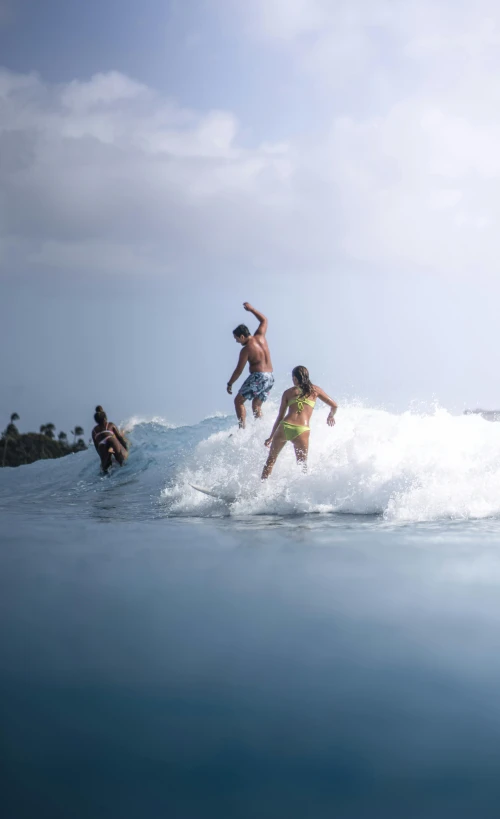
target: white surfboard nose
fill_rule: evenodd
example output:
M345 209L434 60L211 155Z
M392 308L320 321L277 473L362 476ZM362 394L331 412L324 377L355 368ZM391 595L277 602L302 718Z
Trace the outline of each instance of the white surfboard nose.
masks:
M216 499L221 500L227 503L231 503L235 502L236 498L227 494L218 492L215 490L209 489L195 485L191 484L190 485L193 489Z

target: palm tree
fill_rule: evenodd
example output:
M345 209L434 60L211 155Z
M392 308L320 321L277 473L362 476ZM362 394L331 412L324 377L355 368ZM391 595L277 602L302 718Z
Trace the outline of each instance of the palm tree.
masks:
M18 421L21 417L15 412L10 415L10 423L7 427L4 434L5 437L2 464L2 468L5 466L7 446L9 436L15 435L19 434L16 426L15 428L15 421Z
M14 422L20 419L18 413L12 413L10 417L10 422L7 427L4 434L11 437L19 435L19 432Z
M67 435L65 432L61 431L58 436L58 440L62 443L66 443L67 441Z
M77 436L81 436L85 433L84 432L83 428L80 426L75 426L74 430L71 431L71 435L72 433L74 437L73 447L75 445Z
M47 423L45 426L45 436L51 439L54 439L55 435L55 425L52 423Z

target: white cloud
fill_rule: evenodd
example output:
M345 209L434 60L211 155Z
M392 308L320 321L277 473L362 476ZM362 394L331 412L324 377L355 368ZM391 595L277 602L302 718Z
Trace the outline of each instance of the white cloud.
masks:
M407 269L423 266L450 274L464 271L495 272L500 246L496 225L500 216L500 164L494 147L500 138L500 121L485 130L434 109L427 109L424 101L413 100L391 110L389 114L359 123L349 119L338 120L332 132L329 155L341 158L341 166L333 172L343 198L344 248L346 254L368 262L376 260L387 265L402 265Z
M243 5L233 0L221 0L226 5L233 6L246 20L253 35L281 41L293 45L300 41L304 47L313 50L321 40L330 40L333 50L347 38L362 36L366 43L379 34L383 35L386 48L422 53L443 53L458 49L473 55L481 54L485 47L495 47L500 42L499 11L495 0L476 0L475 4L467 0L420 0L419 4L411 0L303 0L253 0Z
M253 34L288 52L298 71L319 89L318 105L329 124L319 133L315 121L300 139L248 146L236 115L230 111L193 112L118 72L95 75L91 80L52 87L34 76L0 72L0 214L2 263L41 269L56 265L68 269L150 270L168 273L234 266L243 271L258 265L277 270L332 271L352 260L403 273L425 267L441 273L496 273L500 247L500 152L500 12L491 0L468 3L364 0L255 0L244 6L254 22Z
M471 270L496 273L500 243L497 238L500 215L500 197L498 193L500 120L500 8L495 0L478 0L473 4L464 0L347 0L298 0L290 6L289 0L255 0L243 5L227 0L221 2L245 20L251 36L289 55L296 73L310 81L323 116L329 111L332 127L328 138L314 145L318 173L322 164L324 185L318 187L318 210L327 201L336 202L337 235L345 256L405 270L423 265L446 273Z
M317 86L336 94L334 100L346 110L359 111L393 103L418 89L450 92L455 82L460 94L475 70L479 68L485 79L495 65L498 71L500 59L500 8L495 0L418 0L270 0L249 0L245 5L235 0L218 0L228 12L230 8L249 33L270 45L289 52L302 72L316 82Z
M63 107L84 114L107 107L124 101L145 98L149 98L150 94L147 87L130 79L119 72L111 72L107 74L96 74L90 82L72 81L63 88L60 94L60 101Z
M76 82L60 86L49 86L33 75L21 76L2 71L0 75L0 184L1 231L5 265L10 253L26 254L25 263L63 263L69 268L92 265L91 247L96 249L96 264L102 264L102 242L109 248L120 247L120 253L104 253L112 268L136 256L149 266L168 270L184 266L228 261L243 253L261 253L255 231L264 233L280 215L280 197L287 194L293 159L286 143L245 148L238 141L238 122L230 112L212 111L204 115L185 110L119 73L94 76L88 83ZM83 255L83 242L89 246ZM71 249L76 249L72 264Z
M320 0L276 0L268 3L264 0L249 5L246 9L257 30L266 35L290 42L305 34L322 28L328 20L329 14L328 10Z

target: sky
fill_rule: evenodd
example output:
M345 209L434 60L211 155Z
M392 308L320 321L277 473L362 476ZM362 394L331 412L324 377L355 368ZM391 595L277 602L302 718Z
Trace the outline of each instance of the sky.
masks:
M239 354L230 331L248 316L241 307L247 299L268 315L270 345L279 388L288 386L290 369L300 362L339 403L356 400L398 411L440 404L457 413L468 406L499 407L496 340L500 279L500 8L491 0L335 0L98 0L0 0L0 427L15 410L23 430L51 421L66 431L76 423L90 430L94 405L101 402L114 420L159 416L175 423L191 423L216 412L233 411L225 386Z

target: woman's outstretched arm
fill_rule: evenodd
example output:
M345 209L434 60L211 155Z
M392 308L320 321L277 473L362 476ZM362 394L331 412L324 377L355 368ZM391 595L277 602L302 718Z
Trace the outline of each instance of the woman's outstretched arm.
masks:
M335 419L334 417L337 411L338 407L337 403L333 399L328 396L322 388L315 386L317 397L331 408L330 412L327 418L327 424L332 427L335 423Z

